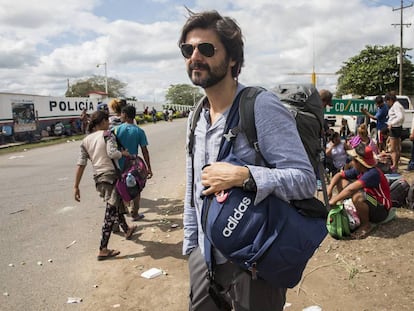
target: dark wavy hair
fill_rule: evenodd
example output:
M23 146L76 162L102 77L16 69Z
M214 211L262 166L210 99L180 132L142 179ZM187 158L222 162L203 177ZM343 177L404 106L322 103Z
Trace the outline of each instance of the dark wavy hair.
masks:
M191 31L198 28L203 29L210 29L216 32L219 37L221 42L224 46L228 56L234 61L236 62L232 69L232 77L235 78L240 74L241 68L244 64L244 44L241 30L235 20L229 17L222 16L216 11L208 11L197 13L195 13L187 9L189 16L182 30L180 38L178 42L179 46L186 41L187 34Z
M91 133L95 130L96 126L100 124L105 120L109 120L109 113L103 110L99 110L97 111L96 111L91 114L91 118L89 123L88 126L88 131Z

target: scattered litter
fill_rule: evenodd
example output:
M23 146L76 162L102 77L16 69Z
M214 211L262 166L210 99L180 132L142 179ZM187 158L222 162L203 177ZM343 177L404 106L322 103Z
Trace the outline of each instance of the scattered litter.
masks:
M68 305L70 303L78 303L82 302L82 298L76 297L69 297L67 300Z
M51 263L54 261L52 259L48 259L48 262Z
M93 285L94 288L98 288L99 286L95 284L96 285Z
M12 156L7 159L11 160L19 158L24 158L24 156L22 155L20 156ZM26 151L25 149L24 151Z
M13 211L15 212L10 212L9 215L11 215L23 212L24 211L26 210L22 209L21 210Z
M128 257L128 259L131 261L133 261L137 258L133 257Z
M40 260L39 262L38 260L37 265L42 266L43 264Z
M149 279L151 279L159 276L163 274L162 270L161 270L157 268L152 268L146 271L141 274L141 277Z
M68 177L62 177L57 179L59 180L57 181L64 181L68 180Z
M310 306L305 308L301 311L322 311L322 308L318 306Z
M23 265L27 264L23 261L19 264Z
M118 304L116 304L112 306L114 307L112 308L118 308L122 305Z
M11 263L7 266L12 267L14 267L14 265L15 264Z
M9 293L8 292L4 292L3 295L4 296L9 296Z
M66 249L70 248L70 247L76 243L76 240L72 241L68 246L67 244Z
M177 228L180 226L177 224L171 224L171 228Z
M292 306L292 303L290 303L286 302L284 306L284 309Z

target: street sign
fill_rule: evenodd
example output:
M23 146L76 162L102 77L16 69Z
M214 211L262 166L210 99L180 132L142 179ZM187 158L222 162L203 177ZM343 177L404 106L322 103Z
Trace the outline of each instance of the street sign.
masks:
M336 115L364 115L361 111L362 108L366 108L370 114L375 115L377 108L375 103L373 100L355 99L332 99L333 106L326 106L325 110L325 114Z

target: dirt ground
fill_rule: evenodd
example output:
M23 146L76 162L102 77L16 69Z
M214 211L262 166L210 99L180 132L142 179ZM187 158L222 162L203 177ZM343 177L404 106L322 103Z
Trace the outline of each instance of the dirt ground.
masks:
M318 306L323 310L331 311L336 310L414 310L414 287L413 283L414 269L414 211L402 208L397 210L396 219L386 224L378 226L365 240L345 240L339 241L327 236L320 248L310 261L299 284L288 292L285 310L290 311L302 310L311 306ZM181 311L187 309L188 276L186 259L181 255L182 237L182 200L171 199L154 201L144 200L143 205L149 207L143 210L146 216L139 224L139 229L133 244L120 236L114 236L114 245L119 244L125 256L99 263L93 270L95 287L90 296L84 298L83 302L79 304L80 310L140 310L144 311L157 310ZM142 272L154 267L163 270L164 274L153 279L145 279L140 276ZM411 180L412 176L406 175L407 179Z

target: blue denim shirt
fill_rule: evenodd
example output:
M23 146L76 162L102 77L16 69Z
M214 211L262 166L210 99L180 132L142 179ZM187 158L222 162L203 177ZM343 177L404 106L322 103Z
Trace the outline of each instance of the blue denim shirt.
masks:
M312 167L297 131L294 117L281 103L274 93L266 91L261 93L257 97L255 105L255 122L260 150L265 159L273 168L266 167L264 163L260 166L255 166L255 151L249 146L245 133L239 133L234 143L234 152L239 159L251 165L247 165L257 185L255 204L260 202L269 195L274 195L286 201L302 199L312 197L316 190L316 178ZM201 216L202 200L200 196L203 189L201 182L201 172L204 165L216 161L219 151L221 141L225 127L229 109L211 126L208 100L206 100L195 130L194 149L194 170L192 168L192 161L187 151L186 164L186 189L184 205L184 230L183 255L190 254L193 249L199 245L203 253L204 237L201 224ZM219 265L227 260L215 249L215 259ZM245 86L239 83L236 96ZM194 206L191 201L192 190L194 194ZM194 171L194 183L192 175L192 171ZM188 120L191 121L191 113Z

